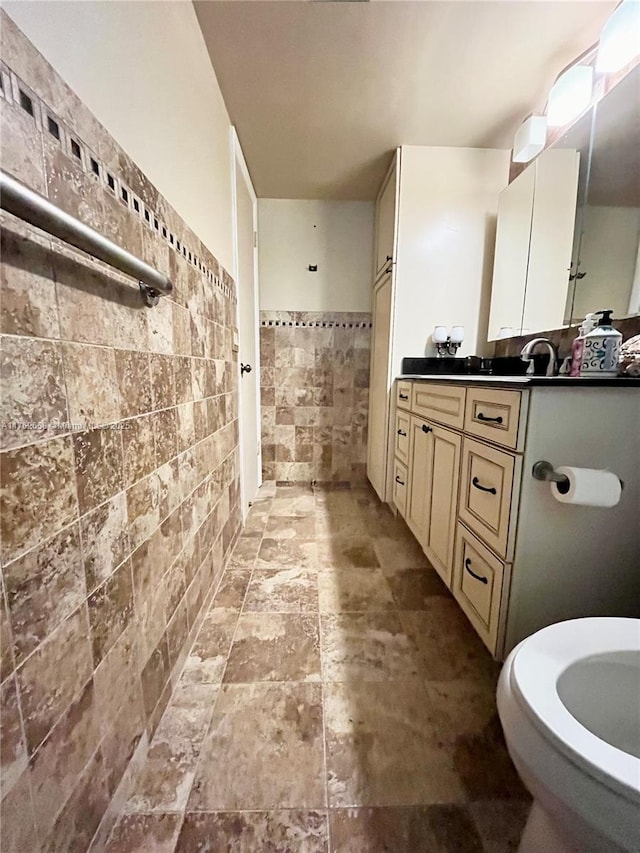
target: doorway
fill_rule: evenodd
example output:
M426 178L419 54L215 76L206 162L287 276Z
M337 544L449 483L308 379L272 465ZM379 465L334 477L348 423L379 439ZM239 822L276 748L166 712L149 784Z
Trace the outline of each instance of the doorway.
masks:
M261 481L261 461L259 379L259 342L257 239L257 199L235 129L231 127L232 173L232 194L234 233L234 277L237 285L238 305L239 349L238 353L239 391L240 492L243 521L246 516L250 503L255 497Z

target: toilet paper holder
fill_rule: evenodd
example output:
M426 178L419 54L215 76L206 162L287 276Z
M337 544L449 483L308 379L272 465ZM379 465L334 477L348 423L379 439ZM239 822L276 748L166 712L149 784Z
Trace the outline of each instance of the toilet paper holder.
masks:
M535 479L542 481L553 481L559 483L567 483L568 479L565 475L557 473L551 463L545 460L534 463L532 470L532 474Z
M556 472L552 464L547 461L542 460L537 462L533 465L532 472L533 477L540 481L552 481L563 485L568 489L569 481L565 475ZM624 489L624 481L620 480L621 488ZM559 491L563 492L561 485Z

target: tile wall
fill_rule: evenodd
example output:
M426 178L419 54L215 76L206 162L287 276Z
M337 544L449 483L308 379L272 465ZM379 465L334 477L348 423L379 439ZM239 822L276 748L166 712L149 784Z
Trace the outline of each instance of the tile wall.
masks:
M102 820L134 755L142 755L169 700L173 684L239 530L237 363L231 344L236 314L235 286L229 275L5 14L1 13L1 168L171 277L175 291L153 308L144 307L136 283L3 213L0 329L2 333L1 491L2 803L0 848L4 851L85 850Z
M260 311L261 404L262 408L262 471L264 479L285 483L325 482L361 484L366 482L366 457L371 329L371 315L367 313Z
M543 337L549 339L557 349L559 358L564 358L571 355L572 344L578 333L578 326L571 326L495 341L495 356L515 356L519 355L524 345L529 341L537 337ZM621 332L624 341L633 336L640 334L640 315L619 320L614 318L614 326Z

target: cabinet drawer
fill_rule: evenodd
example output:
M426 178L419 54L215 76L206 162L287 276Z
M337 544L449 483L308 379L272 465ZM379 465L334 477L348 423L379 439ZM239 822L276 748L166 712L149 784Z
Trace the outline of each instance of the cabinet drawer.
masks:
M398 408L409 410L411 403L411 382L403 381L398 381L396 384L396 403Z
M393 496L393 501L399 512L404 517L406 513L407 496L408 488L408 471L407 467L397 460L394 460L393 473L394 471Z
M459 515L462 521L501 557L506 559L512 544L510 534L510 519L515 517L515 500L513 496L515 479L520 470L521 460L507 453L465 437L463 442L461 484Z
M479 388L467 388L465 422L464 427L465 431L489 441L514 449L518 449L519 441L519 426L521 419L521 393L517 391L499 389Z
M427 384L419 382L414 382L412 396L411 411L418 415L457 429L462 429L464 421L465 393L465 388L458 387L441 384Z
M498 655L502 624L506 619L506 613L502 613L502 602L507 600L507 587L510 577L510 567L498 559L471 533L459 522L457 528L452 592L482 640L494 655Z
M408 464L409 454L410 414L399 410L396 412L395 431L395 455L399 461Z

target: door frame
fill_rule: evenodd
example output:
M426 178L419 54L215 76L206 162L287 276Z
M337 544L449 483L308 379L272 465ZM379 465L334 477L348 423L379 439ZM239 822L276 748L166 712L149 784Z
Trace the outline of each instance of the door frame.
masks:
M238 352L240 348L240 338L242 331L252 332L255 339L255 362L253 366L256 382L257 444L258 485L262 484L261 429L260 386L259 379L260 371L259 322L259 283L257 237L258 230L257 199L248 168L240 144L235 127L231 125L230 131L231 185L232 219L233 263L233 277L236 284L238 332ZM240 330L241 314L240 308L242 298L238 274L238 227L236 182L239 177L243 179L249 193L252 203L254 240L253 257L254 278L253 283L254 305L254 321L252 330ZM237 370L238 393L239 448L240 497L242 517L244 523L248 510L248 501L246 497L245 470L243 455L245 425L242 408L240 359L238 359Z

